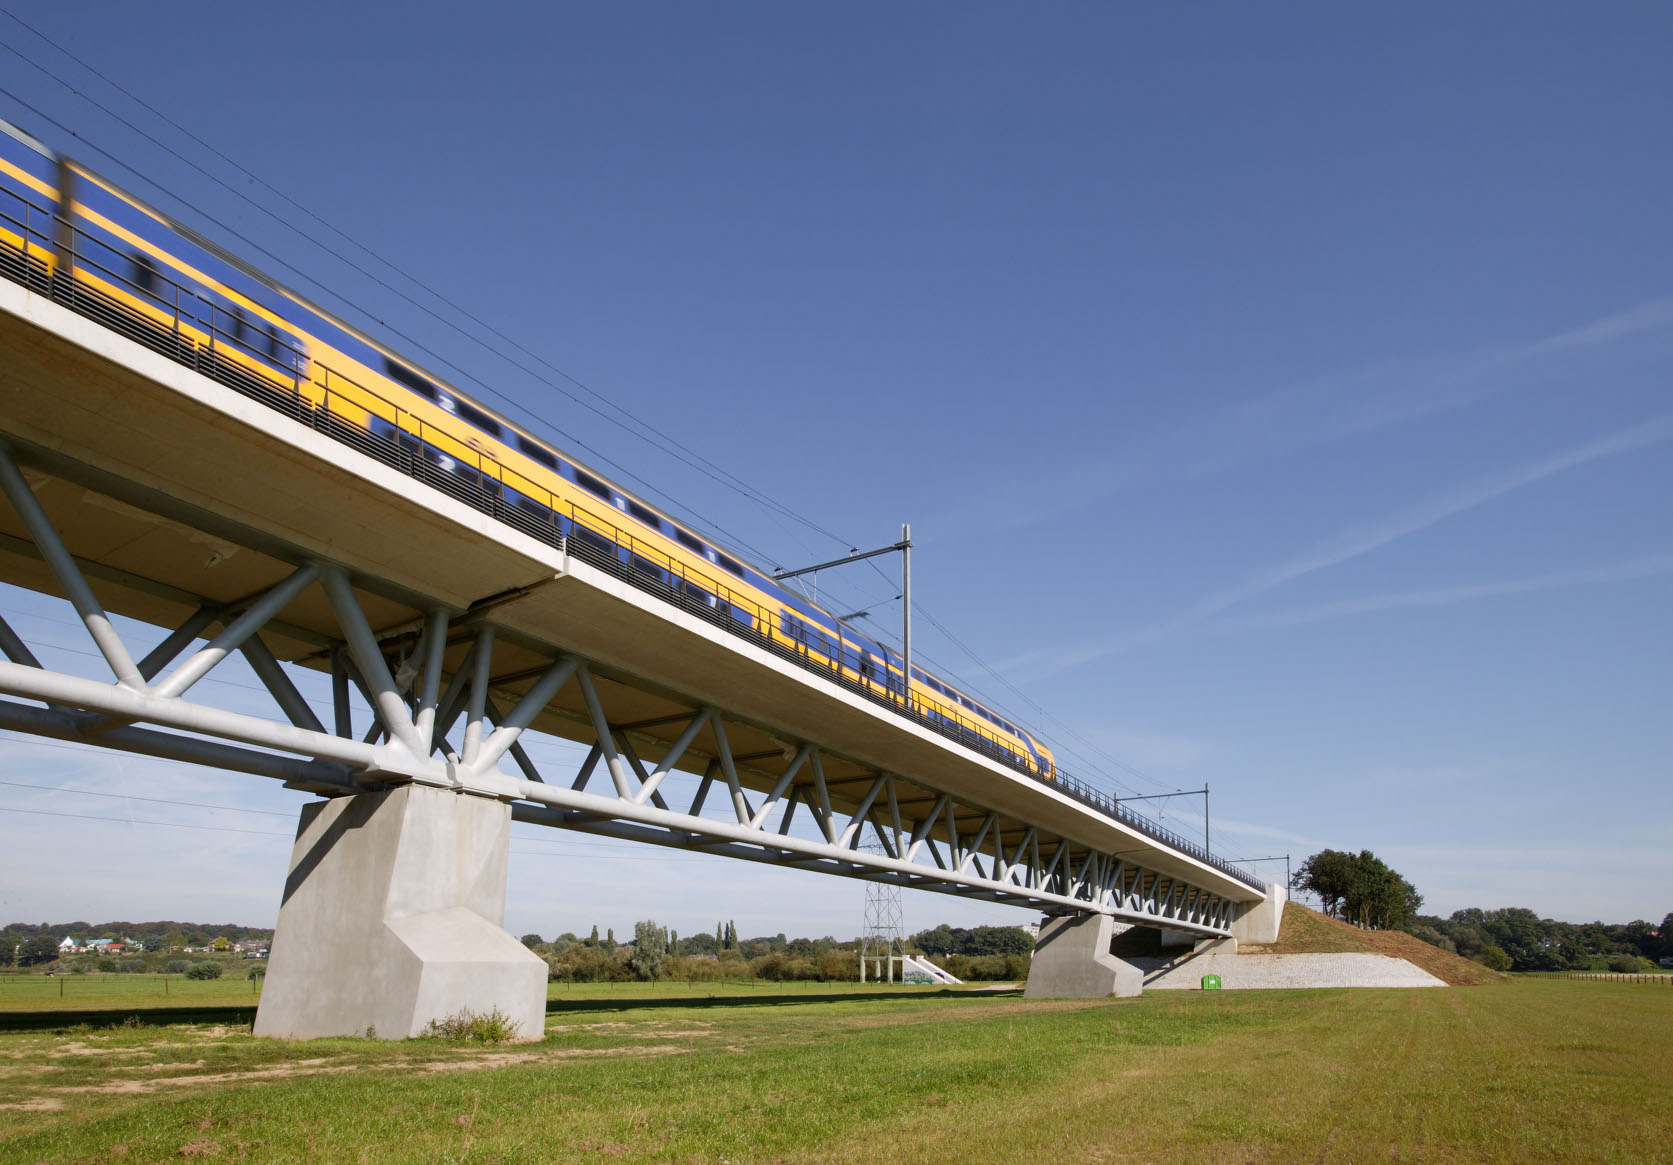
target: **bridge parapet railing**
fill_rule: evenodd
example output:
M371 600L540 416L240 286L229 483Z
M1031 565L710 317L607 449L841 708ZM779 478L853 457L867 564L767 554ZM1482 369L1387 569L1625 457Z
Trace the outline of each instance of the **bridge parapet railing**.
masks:
M0 273L86 316L542 541L553 545L849 691L1041 784L1167 847L1260 890L1260 880L1058 767L1049 772L986 739L974 719L928 706L894 686L846 675L840 661L780 641L771 631L779 612L707 574L695 577L684 563L596 508L567 499L352 377L311 357L271 327L263 328L223 294L180 282L60 220L55 212L8 193L0 205L0 228L20 241L0 248ZM79 276L68 277L58 255L67 251Z

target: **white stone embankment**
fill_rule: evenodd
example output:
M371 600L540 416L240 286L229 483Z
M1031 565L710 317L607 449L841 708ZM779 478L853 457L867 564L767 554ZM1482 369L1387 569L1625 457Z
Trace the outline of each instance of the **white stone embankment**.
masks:
M1179 961L1133 958L1128 960L1145 971L1144 990L1199 989L1204 976L1213 974L1221 977L1222 990L1342 987L1376 987L1380 988L1445 987L1447 983L1403 959L1367 953L1265 955L1222 953L1205 953Z

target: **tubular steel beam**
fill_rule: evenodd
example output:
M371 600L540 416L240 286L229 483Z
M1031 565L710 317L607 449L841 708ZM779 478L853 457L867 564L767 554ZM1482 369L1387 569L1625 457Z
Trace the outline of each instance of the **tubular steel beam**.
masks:
M588 661L556 647L529 645L475 612L460 622L436 604L382 633L375 631L348 572L334 564L305 560L255 598L226 608L206 598L138 665L39 507L17 464L0 447L0 483L21 513L34 506L37 545L121 683L115 685L47 670L11 626L0 618L0 694L46 704L43 709L0 699L0 727L262 776L329 796L413 781L511 802L516 820L1065 913L1098 913L1205 934L1227 934L1234 904L1207 888L1049 833L1043 826L823 750L816 740L789 740L699 701L666 716L612 719ZM330 664L333 713L328 731L261 637L264 626L288 637L283 611L314 585L322 589L341 635L319 659ZM574 773L543 774L522 740L573 681L593 743ZM233 651L242 653L275 702L271 716L227 711L185 697ZM218 620L223 629L155 685L148 681ZM446 667L449 625L470 627L458 664ZM684 811L670 804L677 770L696 782ZM351 697L356 691L375 716L357 737ZM503 650L516 653L497 684L493 664ZM657 747L663 760L648 771L640 744ZM466 718L459 752L447 740L460 715ZM709 794L721 783L728 792L705 814ZM602 760L609 787L591 790ZM610 673L611 684L633 686L632 678ZM573 694L562 715L576 724ZM500 771L510 755L518 776ZM803 806L807 822L792 829Z

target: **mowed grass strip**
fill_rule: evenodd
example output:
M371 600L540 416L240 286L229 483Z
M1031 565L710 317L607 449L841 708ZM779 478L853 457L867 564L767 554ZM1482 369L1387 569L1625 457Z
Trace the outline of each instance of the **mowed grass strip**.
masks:
M417 1041L258 1041L226 1025L129 1026L0 1034L0 1156L5 1161L179 1160L486 1161L614 1160L719 1161L1309 1160L1638 1161L1660 1158L1673 1117L1673 1074L1659 1045L1673 1015L1673 991L1622 984L1542 980L1466 990L1157 993L1131 1001L1028 1002L1009 994L748 988L559 989L543 1042L490 1048Z

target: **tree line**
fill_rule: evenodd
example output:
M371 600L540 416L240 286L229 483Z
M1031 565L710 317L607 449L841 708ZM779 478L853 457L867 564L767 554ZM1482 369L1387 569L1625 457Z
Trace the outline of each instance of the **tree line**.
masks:
M1317 895L1325 912L1354 924L1373 929L1400 929L1436 946L1498 970L1527 971L1595 970L1642 971L1656 966L1662 958L1673 958L1673 912L1666 916L1659 927L1643 919L1623 924L1588 923L1576 924L1541 918L1533 910L1521 907L1460 910L1445 918L1417 913L1424 900L1412 884L1366 849L1357 854L1327 849L1310 856L1293 876L1291 887Z
M59 959L59 942L70 937L83 944L102 939L144 946L142 958L126 952L119 960L87 954L77 957L80 969L139 971L161 970L169 952L186 948L204 948L224 939L228 945L251 940L271 941L273 929L241 926L234 924L214 925L168 921L146 922L113 921L95 924L80 920L62 923L10 923L0 928L0 967L20 966L27 967L53 963Z
M612 928L600 939L596 925L586 939L568 931L548 941L537 934L523 935L523 944L546 959L552 979L576 982L678 980L858 981L860 939L788 938L784 933L740 939L734 923L717 924L716 931L683 937L649 919L636 924L631 940L617 942ZM961 979L984 980L1025 978L1033 940L1027 931L1013 927L951 928L944 924L912 936L905 944L909 954L934 956L939 965Z
M1446 918L1418 914L1401 928L1421 939L1498 970L1525 971L1556 971L1569 970L1639 972L1658 966L1660 959L1673 959L1673 911L1666 915L1659 926L1643 919L1623 924L1608 924L1598 921L1577 924L1542 918L1529 908L1510 907L1490 910L1472 908L1456 911Z

